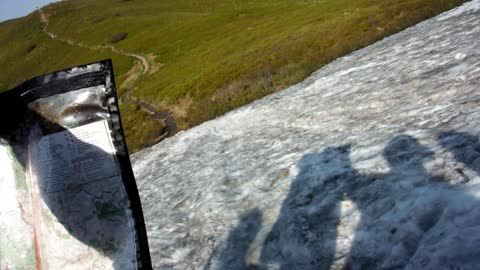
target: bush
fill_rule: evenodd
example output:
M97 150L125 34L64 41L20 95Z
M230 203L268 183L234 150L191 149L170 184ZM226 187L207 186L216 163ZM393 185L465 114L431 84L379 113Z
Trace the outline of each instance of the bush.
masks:
M128 33L124 32L120 33L119 33L112 36L109 41L111 43L116 43L121 41L127 38L128 37Z
M27 47L26 52L27 53L29 53L33 51L37 46L36 44L31 44Z
M104 21L105 18L103 17L95 17L92 19L92 23L95 24L99 23L103 21Z

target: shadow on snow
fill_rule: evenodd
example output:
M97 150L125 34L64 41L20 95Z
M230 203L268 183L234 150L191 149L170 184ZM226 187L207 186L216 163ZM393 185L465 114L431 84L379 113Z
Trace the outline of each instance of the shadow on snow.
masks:
M323 152L304 155L297 165L299 173L292 182L289 192L281 207L280 214L266 238L257 265L246 265L247 251L261 228L261 213L259 209L252 210L243 217L231 232L223 249L214 251L207 264L207 268L226 269L330 269L336 261L342 260L335 269L473 269L478 262L480 234L480 203L460 185L469 180L459 167L455 172L465 178L462 182L453 184L440 176L429 175L423 164L434 158L434 152L422 145L413 136L397 135L390 140L383 151L383 155L390 168L390 172L385 174L365 175L353 168L350 158L350 145L327 147ZM471 134L450 131L439 134L437 139L440 145L452 154L456 160L475 172L480 174L480 140ZM213 256L219 261L216 265L211 264Z

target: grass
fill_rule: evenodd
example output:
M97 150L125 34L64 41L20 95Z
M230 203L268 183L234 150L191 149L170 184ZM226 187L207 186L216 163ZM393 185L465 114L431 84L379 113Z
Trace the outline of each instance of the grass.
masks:
M131 67L133 63L131 58L114 54L106 50L102 51L94 51L69 45L60 41L53 40L47 36L42 31L42 25L37 14L32 14L28 16L18 19L0 23L0 66L2 66L2 72L0 72L0 92L14 87L23 81L28 79L48 72L107 58L112 58L115 63L115 73L119 75L125 74Z
M115 41L114 46L125 51L151 56L155 63L152 72L143 76L130 87L132 97L150 102L160 110L168 110L173 114L180 129L186 129L302 80L315 70L338 57L368 45L380 39L465 2L460 0L294 0L259 0L255 1L233 0L181 0L177 1L135 0L79 0L60 2L45 8L50 15L49 30L61 36L92 45L104 44L120 33L129 33L123 38ZM36 15L31 15L25 18L0 24L0 64L13 63L8 75L0 74L0 89L4 89L27 77L106 56L113 57L119 86L133 63L131 59L108 52L95 52L56 43L41 35L41 26ZM132 104L122 104L121 108L128 142L131 150L136 151L155 142L163 126ZM27 64L24 59L43 48L42 53L37 55Z
M149 146L153 143L158 142L160 138L164 138L166 131L164 122L154 118L134 104L126 103L121 105L121 113L124 130L129 151L134 152Z

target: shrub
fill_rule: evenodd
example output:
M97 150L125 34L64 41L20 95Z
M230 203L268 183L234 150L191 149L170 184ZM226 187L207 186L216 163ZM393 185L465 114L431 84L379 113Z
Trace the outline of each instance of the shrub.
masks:
M111 43L116 43L121 41L127 38L128 37L128 33L124 32L120 33L119 33L112 36L109 41Z
M26 52L27 53L29 53L33 51L37 46L36 44L31 44L27 47Z
M95 24L99 23L103 21L104 21L105 18L103 17L95 17L92 19L92 23Z

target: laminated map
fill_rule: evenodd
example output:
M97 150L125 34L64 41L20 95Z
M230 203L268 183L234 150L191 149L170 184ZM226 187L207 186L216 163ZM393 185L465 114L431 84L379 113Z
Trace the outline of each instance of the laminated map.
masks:
M45 90L22 102L21 110L11 109L21 116L10 132L1 131L0 139L0 270L13 269L150 269L148 247L140 204L123 137L118 113L115 109L116 99L112 100L112 91L110 62L107 61L64 72L63 78L68 80L71 85L79 82L72 79L88 75L93 71L96 75L104 73L105 81L89 80L90 84L80 83L80 86L52 92ZM4 101L26 92L24 86L11 92L21 94L0 97ZM39 84L48 86L51 81L41 80Z

